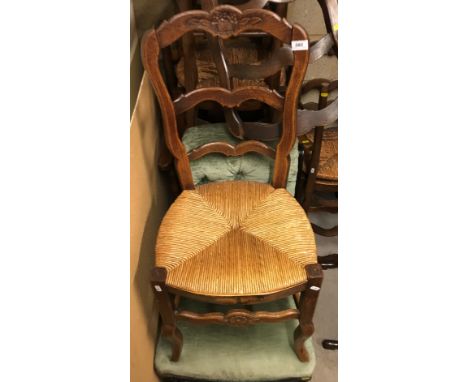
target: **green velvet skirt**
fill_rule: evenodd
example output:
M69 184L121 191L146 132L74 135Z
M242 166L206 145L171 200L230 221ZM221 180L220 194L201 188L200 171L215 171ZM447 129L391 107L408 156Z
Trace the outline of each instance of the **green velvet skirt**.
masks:
M171 350L170 342L160 336L156 347L155 366L158 375L165 381L241 381L245 382L286 381L307 381L311 378L315 365L315 356L311 338L307 340L306 347L310 355L310 361L305 363L299 361L293 349L293 333L298 324L298 320L289 320L279 323L264 323L243 327L235 327L213 324L209 325L195 324L184 321L178 322L178 326L182 333L184 344L179 362L170 362ZM212 311L226 311L234 306L227 307L192 301L184 300L181 303L181 308L201 313ZM294 300L290 297L285 299L263 304L253 305L253 310L274 311L295 308Z

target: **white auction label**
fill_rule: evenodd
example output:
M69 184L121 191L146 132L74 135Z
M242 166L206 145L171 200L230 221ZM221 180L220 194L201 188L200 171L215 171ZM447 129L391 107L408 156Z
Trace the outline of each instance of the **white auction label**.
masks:
M293 40L291 43L292 50L294 51L303 50L307 50L308 48L308 41L306 40Z

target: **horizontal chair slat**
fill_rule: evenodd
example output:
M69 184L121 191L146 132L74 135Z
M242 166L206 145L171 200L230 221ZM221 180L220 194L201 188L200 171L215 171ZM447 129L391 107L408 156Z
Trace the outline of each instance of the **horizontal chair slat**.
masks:
M255 100L260 101L278 110L283 110L284 99L279 93L274 90L262 87L251 86L249 87L238 88L234 91L230 91L224 88L220 87L202 88L194 90L186 94L182 95L174 101L174 106L176 114L180 114L188 110L205 101L214 101L223 106L231 108L238 107L244 102L250 100Z
M192 150L188 154L189 160L195 160L212 153L220 153L229 156L241 156L249 152L255 152L271 158L271 159L275 159L275 150L262 142L252 140L248 140L236 145L232 145L226 142L210 142Z

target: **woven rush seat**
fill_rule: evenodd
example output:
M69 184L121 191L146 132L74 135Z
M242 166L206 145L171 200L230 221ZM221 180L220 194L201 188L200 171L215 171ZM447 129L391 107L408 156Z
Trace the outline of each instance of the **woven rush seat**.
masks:
M337 128L328 128L324 130L320 154L319 167L317 174L317 178L322 180L334 182L338 182L338 132ZM315 134L311 133L306 136L313 142Z
M304 266L317 263L315 240L312 229L306 215L301 207L285 189L276 189L268 184L240 181L211 183L200 186L193 190L185 190L172 205L163 219L157 238L156 251L156 266L167 268L167 285L182 290L196 294L218 296L244 296L270 294L292 287L304 284L307 279Z

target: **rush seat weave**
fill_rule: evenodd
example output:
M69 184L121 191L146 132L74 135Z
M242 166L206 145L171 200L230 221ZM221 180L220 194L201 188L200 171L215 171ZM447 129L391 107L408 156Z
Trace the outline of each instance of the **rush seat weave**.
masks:
M224 48L223 53L226 59L229 64L257 64L261 62L262 58L262 52L258 45L248 39L240 38L237 40L228 40L224 42ZM198 83L197 81L197 88L216 86L220 86L219 75L213 60L212 52L207 44L199 43L195 51ZM233 78L233 88L244 86L260 86L267 87L265 81L261 79L253 80ZM176 75L179 83L185 87L184 61L184 57L182 57L176 67ZM280 73L281 77L280 81L283 85L286 77L283 68ZM263 52L263 56L267 56L267 52Z
M172 205L163 219L157 238L156 251L156 266L167 268L166 285L196 294L219 296L237 296L271 294L306 282L305 265L317 263L315 240L308 218L299 204L285 189L275 189L268 184L240 181L205 184L193 190L185 190Z
M328 128L324 130L321 148L320 152L319 169L317 173L317 178L322 180L335 182L338 181L338 132L337 128ZM314 138L314 134L308 134L308 138L313 142Z

